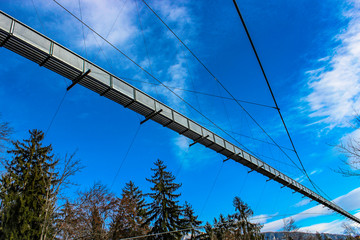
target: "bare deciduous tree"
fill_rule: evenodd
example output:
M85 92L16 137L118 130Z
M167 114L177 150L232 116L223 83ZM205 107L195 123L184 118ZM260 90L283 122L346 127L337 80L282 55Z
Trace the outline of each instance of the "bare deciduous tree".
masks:
M299 228L295 223L295 221L294 219L290 217L291 218L285 218L284 221L284 225L283 229L285 237L285 239L292 239L290 235L292 235L289 233L296 232L297 232Z
M8 122L0 122L0 153L4 152L4 151L6 147L6 143L10 141L10 136L13 132L13 129ZM0 159L1 161L1 157L0 155ZM1 114L0 117L1 119Z
M79 193L77 200L73 203L67 203L65 208L62 209L61 214L61 221L59 236L62 239L71 239L94 240L104 240L108 239L108 225L113 212L116 199L114 195L103 185L100 183L95 183L91 188L86 191Z
M354 176L359 177L360 175L360 140L353 136L351 138L351 136L347 138L346 142L344 142L337 146L341 153L343 153L346 158L346 159L343 160L344 166L338 168L336 171L344 176L349 177ZM356 122L351 126L355 129L360 129L360 115L359 115L355 118L354 122Z
M70 177L74 175L78 172L83 168L79 160L75 158L76 151L70 155L66 154L63 160L58 158L54 161L58 162L57 166L53 171L50 178L46 184L48 186L46 194L45 217L44 222L42 226L42 231L41 240L45 240L48 232L54 225L59 224L59 221L55 221L57 213L62 206L58 201L63 199L62 190L73 184L69 179ZM56 237L56 229L55 231L54 238Z
M358 239L354 237L360 236L359 235L359 228L358 228L347 223L343 223L342 226L344 229L344 233L347 237L347 239Z

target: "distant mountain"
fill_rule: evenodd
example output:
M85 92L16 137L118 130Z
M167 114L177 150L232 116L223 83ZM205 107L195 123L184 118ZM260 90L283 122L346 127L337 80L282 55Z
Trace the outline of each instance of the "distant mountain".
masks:
M320 238L317 238L317 234L312 233L296 232L292 232L288 233L293 240L305 240L309 239L313 240L317 240ZM265 240L284 240L285 238L285 232L266 232L264 233L263 233L265 237ZM335 240L345 240L346 238L346 236L341 234L320 234L322 238L320 239L324 240L328 239Z

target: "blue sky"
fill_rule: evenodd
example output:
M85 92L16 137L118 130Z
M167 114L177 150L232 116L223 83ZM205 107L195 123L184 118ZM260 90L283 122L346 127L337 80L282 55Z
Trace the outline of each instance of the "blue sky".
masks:
M349 136L360 136L360 132L350 127L359 105L360 77L360 2L355 0L343 1L279 1L243 0L238 2L300 156L312 179L340 206L354 214L360 211L358 179L343 178L332 170L339 166L343 157L333 146L347 140ZM151 175L150 169L157 158L162 159L182 184L181 202L190 201L202 221L210 221L221 213L233 213L232 198L238 195L250 205L255 212L255 219L265 224L264 230L279 230L283 225L284 216L293 216L297 224L307 231L342 232L341 225L346 220L288 190L256 173L247 173L248 169L235 162L222 163L222 157L199 145L188 148L190 141L151 121L142 126L125 161L121 164L142 118L129 110L80 86L75 86L67 95L46 137L46 143L52 143L56 152L62 156L66 153L76 151L86 168L72 179L80 186L67 190L69 197L99 181L110 186L119 170L112 191L119 194L126 181L133 180L145 192L149 191L149 185L145 179ZM294 166L276 147L247 137L268 141L266 137L237 104L231 101L178 90L187 89L228 97L216 82L139 0L82 0L78 1L58 0L66 7L167 85L177 88L176 92L224 129L231 131L236 139L267 162L310 188L310 184ZM270 94L235 10L232 1L163 1L148 1L154 9L174 30L228 89L238 99L274 106ZM52 1L36 0L32 1L0 1L0 9L118 76L220 134L204 119L163 87L154 85L153 81L120 54L97 37ZM14 139L28 138L27 130L37 128L46 131L70 81L5 49L0 49L0 110L3 120L9 121L15 129ZM277 112L273 109L244 104L246 108L281 146L291 147ZM288 150L289 157L296 161L294 154Z

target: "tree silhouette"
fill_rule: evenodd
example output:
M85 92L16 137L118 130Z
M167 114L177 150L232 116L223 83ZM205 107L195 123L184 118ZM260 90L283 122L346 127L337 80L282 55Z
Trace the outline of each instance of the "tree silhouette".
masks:
M145 223L145 213L146 213L144 197L141 190L131 181L126 184L122 191L122 198L117 198L115 205L114 213L110 227L110 235L109 233L111 239L117 239L137 236L139 235L143 235L148 231L148 227Z
M146 180L153 184L151 188L151 193L147 194L153 201L147 205L148 209L146 214L147 216L146 224L152 224L152 227L149 233L152 234L171 231L178 230L184 227L181 218L181 208L178 203L178 197L181 195L175 193L182 185L174 182L175 178L172 173L165 170L167 168L161 160L158 160L154 163L157 168L151 169L154 173L152 177ZM176 232L171 233L159 235L151 238L154 239L176 239L180 237L182 233Z
M196 228L201 225L202 222L198 220L198 216L196 216L192 207L188 202L185 202L185 204L183 214L183 220L184 228L188 229L192 229L188 231L185 231L185 233L190 233L190 239L194 239L194 237L200 234L200 231L197 229Z
M220 240L224 239L229 240L234 240L238 239L247 240L254 240L263 239L263 236L260 232L262 226L259 224L251 222L250 219L253 215L251 208L238 197L235 197L233 201L233 205L235 209L235 213L231 214L226 217L224 217L221 213L218 221L215 217L213 227L208 223L205 227L206 234L204 234L200 239Z

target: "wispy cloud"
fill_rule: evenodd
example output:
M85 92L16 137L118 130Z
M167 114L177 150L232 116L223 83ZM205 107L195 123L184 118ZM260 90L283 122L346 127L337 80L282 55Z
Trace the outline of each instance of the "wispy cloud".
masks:
M190 78L191 72L194 67L189 60L189 53L141 1L117 0L106 0L102 1L92 0L71 1L67 0L58 1L78 17L82 16L83 21L108 40L131 57L145 69L166 85L181 89L190 89ZM85 27L54 3L50 4L43 0L35 0L35 4L40 12L40 16L47 16L49 11L58 17L51 20L53 25L67 36L72 35L72 39L66 39L66 44L76 47L78 53L85 55L84 45L87 49L87 57L92 61L95 55L97 62L102 60L104 64L98 64L101 66L105 64L103 50L110 62L114 60L116 51ZM197 15L193 14L192 2L188 0L174 1L162 0L148 3L157 13L174 31L186 43L192 42L192 45L196 45L197 27L199 20ZM134 85L185 115L191 114L186 105L176 96L164 87L144 83ZM123 77L160 84L131 63L120 58L116 58L117 64L112 64L114 69L121 64L121 73ZM181 136L177 136L172 139L175 155L184 163L188 159L197 157L201 159L208 158L210 154L198 154L193 151L188 151L189 140ZM193 96L183 91L173 90L176 94L190 102L193 100ZM109 67L106 62L106 70L115 71ZM98 47L102 45L102 50Z
M265 224L262 230L264 232L273 231L277 231L283 228L284 222L285 219L293 218L297 222L302 220L321 216L325 215L334 214L329 209L321 207L323 205L317 205L299 213L293 215L286 218L280 219ZM338 205L342 207L344 210L349 211L355 210L360 208L360 203L358 200L360 197L360 187L359 187L346 194L336 198L333 202ZM342 221L338 220L328 223L322 223L305 227L300 230L317 232L323 232L323 228L329 229L332 225L336 224L339 228L343 222L347 222L347 220ZM335 234L335 230L330 232ZM340 232L338 231L336 233Z
M310 203L310 200L308 199L304 199L294 205L295 207L299 207L304 206Z
M83 20L100 34L116 45L122 46L129 43L130 40L134 38L135 34L138 30L138 26L135 24L134 5L129 0L129 3L123 2L116 0L105 0L101 1L93 0L89 0L80 2ZM87 47L98 49L100 40L96 41L92 33L90 34L86 34L89 32L86 28L85 33L85 40ZM78 16L80 16L80 6L76 6L73 0L68 2L71 4L78 8ZM79 44L82 45L81 38Z
M267 222L268 220L277 216L279 214L277 213L273 214L270 215L268 214L263 214L254 216L249 220L255 223L263 224Z
M131 1L105 0L101 1L93 0L83 0L79 1L63 0L59 0L58 2L101 35L107 38L109 41L118 46L128 46L131 41L136 35L135 33L138 32L138 27L135 23L136 16L134 13L134 5ZM39 19L35 20L42 22L41 31L49 32L55 29L63 33L60 37L65 37L67 44L71 44L74 50L74 45L78 48L82 48L86 45L90 52L97 53L100 45L105 49L110 49L110 47L102 42L97 36L67 13L57 4L51 1L39 0L35 0L33 5L27 2L23 5L30 9L34 6L39 15Z
M306 179L307 181L307 177L304 175L302 175L294 179L298 182L301 183L305 181ZM309 173L309 176L312 176L313 175L322 173L323 170L321 169L316 169L312 171Z
M313 225L300 228L299 231L306 232L313 232L313 233L317 232L332 233L336 234L343 233L344 231L343 224L345 223L349 225L358 229L358 224L348 220L334 220L334 221L326 223L322 223L316 224ZM354 214L354 216L359 218L360 216L360 212Z
M190 76L193 65L189 61L187 51L172 34L162 24L157 18L156 20L159 28L151 26L146 27L147 31L143 33L145 38L149 39L156 35L157 44L152 46L152 53L157 49L157 54L145 56L145 58L149 58L147 62L152 64L147 66L157 78L165 85L181 89L190 89ZM198 21L196 15L192 14L192 10L190 5L191 1L184 0L182 1L158 1L152 6L159 15L184 42L193 41L196 37L195 25L193 23ZM164 87L160 86L156 87L147 84L143 84L142 89L152 95L160 99L185 115L189 114L187 106L178 96L189 101L193 98L183 91L177 90L173 90L174 94ZM188 146L189 140L182 136L177 136L172 139L175 153L185 166L189 163L188 159L203 159L208 157L200 149L201 155L194 151L189 151ZM144 14L149 13L146 9L142 9ZM156 64L156 62L164 62L164 64ZM155 17L150 12L150 17Z
M330 129L337 126L344 127L354 116L354 109L359 106L360 102L360 12L360 1L356 0L352 0L348 2L350 6L344 13L344 17L349 21L347 27L337 35L335 39L339 42L338 47L334 49L330 55L319 60L321 67L308 72L309 79L308 86L311 92L305 99L308 103L311 112L309 117L318 118L320 123L325 123Z

